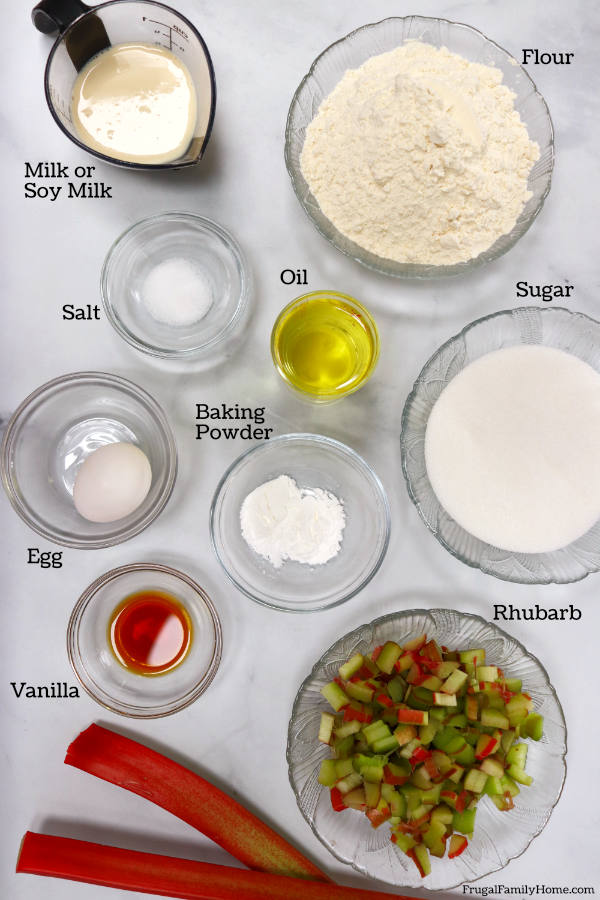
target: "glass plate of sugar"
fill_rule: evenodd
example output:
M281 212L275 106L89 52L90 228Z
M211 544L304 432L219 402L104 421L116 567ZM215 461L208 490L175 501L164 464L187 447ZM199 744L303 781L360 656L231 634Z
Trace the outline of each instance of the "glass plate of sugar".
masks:
M569 370L556 387L565 402L556 403L550 368L548 381L539 391L541 432L537 436L538 452L526 454L535 410L527 417L521 416L520 433L505 441L508 426L515 427L532 379L526 377L520 390L513 391L515 414L509 422L499 411L498 400L480 398L481 428L465 428L459 416L448 434L448 461L454 454L457 437L465 457L481 459L478 454L485 442L479 436L490 420L493 426L506 425L500 436L505 459L501 467L490 467L489 478L498 482L479 491L476 486L482 473L474 466L466 486L472 495L460 503L456 493L460 472L443 486L443 472L438 464L428 470L428 429L443 405L435 406L448 385L457 386L468 367L494 354L521 348L550 348L568 355L573 363L586 363L587 382L600 372L600 323L582 314L560 308L540 309L527 307L495 313L470 324L444 344L422 368L403 410L401 437L402 466L410 496L426 526L450 553L466 564L507 581L529 584L570 583L600 569L600 507L596 516L589 514L597 479L590 476L586 485L586 471L593 472L594 442L600 439L600 385L587 384ZM507 500L504 506L490 503L486 512L504 514L518 508L517 500L525 498L521 507L539 526L541 510L527 509L527 497L535 497L542 473L554 471L547 465L553 454L570 443L571 450L563 454L563 467L554 466L555 484L547 479L548 491L563 496L561 511L551 534L550 523L524 543L515 524L490 520L482 530L482 510L472 507L483 495ZM574 530L562 546L553 533L568 535L571 522ZM547 413L557 411L553 430ZM512 465L514 477L506 479ZM572 398L571 406L566 402L570 391ZM585 528L576 527L587 519Z

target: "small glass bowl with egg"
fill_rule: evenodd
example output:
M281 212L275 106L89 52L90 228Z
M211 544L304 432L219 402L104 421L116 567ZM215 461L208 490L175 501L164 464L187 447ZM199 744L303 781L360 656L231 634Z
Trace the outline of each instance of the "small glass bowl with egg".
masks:
M214 605L202 587L186 574L168 566L152 563L132 563L104 573L84 591L73 609L67 631L67 651L73 669L83 687L96 702L116 713L134 718L155 718L175 713L195 701L211 684L219 667L222 650L222 633L220 621ZM169 613L159 619L146 607L133 626L137 658L123 657L117 635L116 620L139 599L160 598L167 601ZM172 665L146 667L141 661L164 662L185 636L185 646ZM179 617L171 612L176 609L185 623L184 631L177 626Z
M404 406L400 441L403 471L410 497L425 524L445 549L460 561L503 580L525 584L570 583L600 570L600 510L598 478L588 474L599 468L595 448L600 440L600 322L565 309L525 307L497 312L474 321L442 345L424 365ZM522 350L548 349L557 355L546 359L542 387L533 391L526 366L511 355L503 374L495 378L493 401L480 385L490 386L489 368L470 376L469 387L475 383L482 397L465 399L465 371L496 356ZM583 393L577 393L572 382L572 364L586 372ZM460 404L439 403L441 396L451 384ZM454 518L442 504L432 482L447 495L446 506L454 505ZM547 419L560 409L561 425L549 427ZM580 446L585 458L576 451L581 431L586 435ZM532 491L541 491L538 503L532 501ZM571 452L558 451L570 440ZM458 418L447 421L450 407ZM488 447L482 466L481 446ZM540 416L532 405L532 396L538 403ZM458 375L463 389L457 396ZM551 382L558 380L556 394Z
M250 278L244 255L234 238L216 222L196 215L179 212L169 212L141 220L119 236L107 254L101 274L101 295L106 315L119 336L136 349L153 357L179 360L206 356L227 343L237 332L250 297Z
M123 542L144 530L160 514L171 494L177 473L177 456L175 442L166 416L154 399L140 387L118 376L96 372L83 372L62 376L43 385L26 398L12 416L7 426L2 446L1 469L3 485L13 507L28 526L48 540L71 548L92 549L110 546Z
M377 573L387 550L390 532L390 511L385 491L377 475L364 459L348 446L324 435L299 433L283 435L253 447L238 458L224 474L215 492L210 513L210 531L213 548L225 572L236 587L251 599L270 608L292 612L306 612L327 609L345 602L362 590ZM242 506L251 493L283 475L288 477L306 497L324 491L342 505L345 521L337 553L319 565L297 561L297 557L291 556L275 564L252 548L243 535Z

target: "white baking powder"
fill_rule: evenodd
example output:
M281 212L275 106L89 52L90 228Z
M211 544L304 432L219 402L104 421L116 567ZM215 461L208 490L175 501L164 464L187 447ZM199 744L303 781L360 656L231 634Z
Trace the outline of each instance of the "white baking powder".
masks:
M502 82L502 72L498 68L470 62L445 48L438 49L426 43L409 42L392 51L368 59L360 68L346 72L308 127L301 157L301 169L323 213L342 233L375 255L405 263L446 265L469 260L490 247L502 235L510 232L530 195L526 181L539 152L513 105L515 95Z
M287 475L282 475L259 486L246 497L242 505L240 515L242 535L251 548L279 569L286 559L310 565L324 564L337 555L340 549L345 522L343 506L339 499L329 492L319 488L299 488L295 481Z
M442 392L430 413L425 440L425 456L428 478L442 506L466 531L485 542L506 550L527 553L549 552L566 546L586 533L600 519L600 375L590 365L563 351L545 346L526 345L506 348L484 355L461 371Z

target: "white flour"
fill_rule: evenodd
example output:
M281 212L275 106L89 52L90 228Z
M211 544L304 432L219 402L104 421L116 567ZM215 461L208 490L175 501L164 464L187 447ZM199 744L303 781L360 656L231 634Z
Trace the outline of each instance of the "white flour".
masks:
M472 63L446 49L411 41L393 51L369 58L359 69L349 70L322 104L307 130L301 158L302 171L324 214L344 235L378 256L406 263L448 265L474 258L503 235L511 231L530 194L527 188L528 173L539 156L538 144L531 142L526 129L513 105L514 95L502 82L502 73L498 68Z
M467 532L501 549L527 553L549 552L566 546L586 533L600 517L600 376L590 365L563 351L543 346L523 345L490 352L464 368L442 392L430 414L425 439L425 458L429 480L442 506Z
M246 497L242 505L240 515L242 535L251 548L278 568L288 559L311 565L323 564L337 555L340 549L345 520L342 503L332 494L319 488L300 489L292 478L282 475L259 486Z

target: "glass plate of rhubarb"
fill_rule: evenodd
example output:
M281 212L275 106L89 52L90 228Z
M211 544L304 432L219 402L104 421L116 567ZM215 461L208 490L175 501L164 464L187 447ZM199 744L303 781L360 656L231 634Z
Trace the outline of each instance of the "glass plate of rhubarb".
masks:
M497 871L524 851L545 826L561 794L566 772L566 726L562 708L544 667L521 643L480 617L444 609L395 612L349 632L326 651L298 690L289 724L287 754L290 781L300 809L314 833L337 858L367 876L397 886L449 889Z

